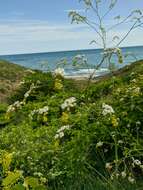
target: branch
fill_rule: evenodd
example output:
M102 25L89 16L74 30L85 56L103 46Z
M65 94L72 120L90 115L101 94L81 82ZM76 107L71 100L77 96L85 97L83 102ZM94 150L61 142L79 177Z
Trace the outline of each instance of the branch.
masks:
M113 6L110 6L106 13L102 16L102 20L110 13L116 4L117 2L117 0L116 0Z
M124 41L133 29L134 29L137 22L135 22L126 34L119 42L116 46L117 47Z
M130 15L129 15L124 19L120 22L114 25L112 25L108 30L107 28L107 32L108 32L114 28L126 22L132 15L131 13Z

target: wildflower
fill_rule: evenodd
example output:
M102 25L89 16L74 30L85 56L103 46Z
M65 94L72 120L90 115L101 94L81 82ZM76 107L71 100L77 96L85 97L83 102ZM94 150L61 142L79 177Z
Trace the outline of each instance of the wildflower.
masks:
M43 174L39 172L34 172L34 176L38 176L39 177L43 176Z
M62 116L61 118L62 122L67 123L69 119L69 115L65 112L64 113L63 111Z
M76 98L75 97L71 97L67 99L66 99L62 105L61 106L61 107L63 110L67 108L69 110L71 108L76 106Z
M121 174L122 178L125 178L127 175L125 171L122 171Z
M55 136L55 140L56 139L64 137L64 132L59 132L61 133L57 133Z
M54 88L55 86L55 90L61 90L63 87L62 81L60 79L56 79L55 81Z
M142 122L138 121L137 120L136 125L141 125L141 123Z
M115 118L115 114L112 118L112 123L113 127L117 127L119 124L116 117Z
M49 107L47 106L42 107L44 108L40 108L36 110L36 109L32 111L31 112L29 115L30 118L33 119L33 117L35 114L44 115L44 117L47 113L49 109ZM47 122L47 118L43 118L45 122L46 120Z
M55 68L54 74L55 76L59 76L64 77L65 73L64 74L64 69L62 68L57 68L56 70Z
M112 107L111 106L104 103L102 105L103 110L102 113L105 117L107 114L111 114L115 113Z
M134 91L132 91L135 96L139 95L140 93L140 87L137 87L132 90Z
M135 179L130 176L129 175L128 180L132 185L135 181Z
M136 79L132 79L131 81L132 83L136 83L137 82Z
M72 127L70 125L67 125L63 126L59 129L57 130L57 134L55 135L55 139L62 138L64 135L64 131L67 130L68 130Z
M139 166L141 165L141 161L137 159L132 162L136 165Z
M63 126L56 132L59 133L65 130L69 130L71 126L70 125L67 125Z
M44 107L37 110L39 114L43 114L48 112L49 108L48 106L44 106Z
M103 142L100 141L96 144L96 148L103 146Z
M115 175L117 179L119 178L120 174L118 173L115 174Z
M41 177L40 180L42 183L46 183L47 181L48 180L44 177Z
M111 163L106 163L105 168L110 171L112 168L112 167Z
M8 106L7 113L14 112L16 109L20 108L23 103L24 102L17 101L15 102L11 105Z
M123 144L123 141L122 140L118 140L118 144Z
M32 83L29 90L24 94L24 100L28 98L30 95L32 91L35 87L34 83Z

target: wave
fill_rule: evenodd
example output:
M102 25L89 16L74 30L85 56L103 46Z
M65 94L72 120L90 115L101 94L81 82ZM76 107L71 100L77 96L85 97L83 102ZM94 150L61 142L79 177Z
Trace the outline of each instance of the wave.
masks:
M100 76L101 76L110 72L109 69L105 68L101 68L97 70L93 69L85 69L71 70L65 71L65 77L68 78L84 77L87 78L91 76L92 75L93 75L92 77L94 78Z

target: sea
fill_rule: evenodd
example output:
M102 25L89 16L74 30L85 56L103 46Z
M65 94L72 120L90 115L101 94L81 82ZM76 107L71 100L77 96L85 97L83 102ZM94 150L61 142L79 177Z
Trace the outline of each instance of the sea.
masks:
M83 75L84 76L92 72L96 65L98 65L102 57L103 50L101 49L89 49L85 50L79 50L67 51L36 53L25 54L7 55L1 55L0 58L1 59L9 61L25 67L31 69L37 70L41 70L45 72L54 70L58 67L64 67L65 71L65 75L70 76L79 76ZM134 61L143 59L143 46L135 46L133 47L125 47L121 48L124 58L124 62L121 64L118 63L117 56L115 55L113 56L112 61L115 69L118 69L132 63ZM102 75L109 72L108 65L108 63L104 62L102 66L97 70L96 74L97 76ZM73 60L76 55L76 57L83 56L85 60L86 57L86 64L81 63L78 65L73 65Z

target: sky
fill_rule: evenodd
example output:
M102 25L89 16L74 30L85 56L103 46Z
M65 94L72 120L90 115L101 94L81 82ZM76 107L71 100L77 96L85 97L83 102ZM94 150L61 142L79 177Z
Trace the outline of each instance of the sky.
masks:
M70 18L68 18L68 12L71 10L77 10L80 14L85 14L83 3L81 3L77 0L0 0L0 55L42 52L61 51L65 50L88 49L99 48L99 46L95 44L89 45L91 40L98 40L97 36L93 30L82 24L71 24ZM118 0L117 6L105 20L107 26L113 24L113 18L119 14L124 16L128 14L131 10L136 9L143 9L143 0ZM123 46L143 45L143 27L132 32L130 36L126 39L122 45ZM122 27L115 28L109 35L109 42L114 35L118 35L122 37L126 33L128 29L128 25L122 25ZM102 12L106 11L107 7L106 3L111 0L103 0ZM91 14L89 16L93 21L97 19Z

